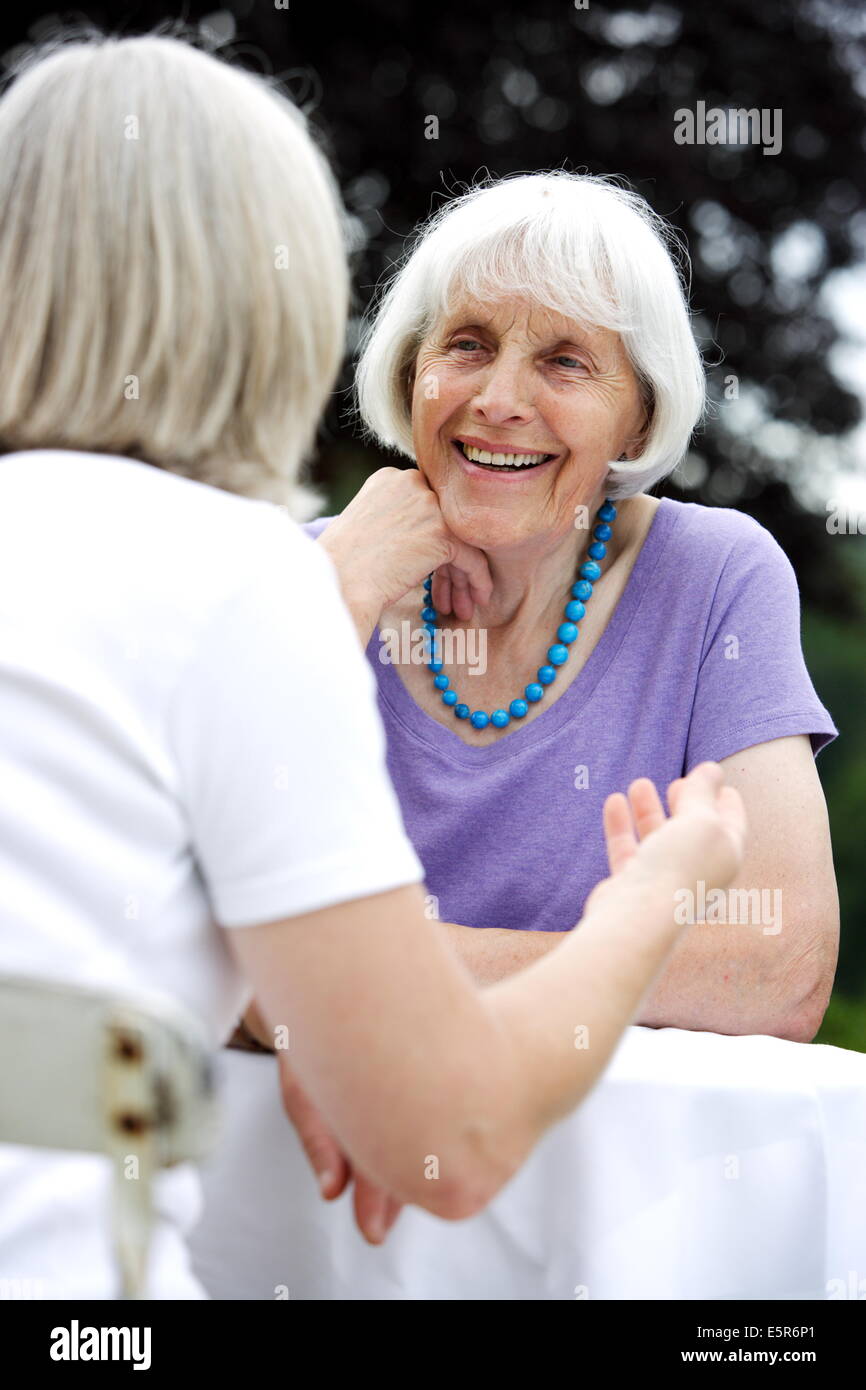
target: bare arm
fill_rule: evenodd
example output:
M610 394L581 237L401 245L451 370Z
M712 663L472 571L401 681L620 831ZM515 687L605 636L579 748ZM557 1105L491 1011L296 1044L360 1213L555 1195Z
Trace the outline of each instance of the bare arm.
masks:
M457 1219L479 1211L514 1173L548 1125L577 1105L597 1079L680 933L672 909L675 887L701 866L707 881L728 880L741 856L744 831L720 816L715 801L721 774L702 771L682 784L682 808L647 839L621 873L593 890L580 930L570 934L552 956L480 993L449 948L444 935L424 917L422 888L418 884L279 922L231 930L227 937L252 985L265 1022L290 1028L290 1052L285 1055L353 1164L400 1201L411 1201L446 1218ZM433 1161L438 1180L429 1180Z
M478 985L489 985L504 979L545 956L559 945L571 933L472 927L453 923L442 923L441 927L453 948Z
M706 920L686 927L660 977L643 1006L638 1021L654 1026L672 1026L734 1034L763 1033L804 1043L814 1039L830 998L838 955L839 907L826 804L807 734L796 735L759 744L721 761L726 781L740 791L751 829L743 865L723 895L721 920L714 922L708 909Z
M802 735L757 745L722 761L726 781L740 790L752 829L743 866L725 893L726 921L702 921L686 926L635 1021L651 1027L672 1027L734 1035L765 1034L797 1041L810 1041L818 1030L830 996L838 951L839 908L825 802L807 736ZM453 947L478 983L487 984L505 978L549 953L567 933L486 929L443 923Z

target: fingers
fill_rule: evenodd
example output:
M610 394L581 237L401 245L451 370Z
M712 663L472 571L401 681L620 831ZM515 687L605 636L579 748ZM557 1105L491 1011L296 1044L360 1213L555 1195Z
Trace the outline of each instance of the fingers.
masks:
M386 1233L391 1230L403 1208L404 1204L395 1198L389 1196L385 1216L385 1227Z
M448 569L451 588L451 606L455 616L462 621L471 621L474 614L475 604L470 588L469 576L455 565L450 565Z
M630 809L627 799L623 793L617 791L606 798L603 809L603 821L609 865L612 876L619 873L636 852L637 846L634 834Z
M668 789L668 798L672 814L677 814L693 806L705 805L715 808L719 792L724 783L724 773L717 762L706 761L699 764L684 778L676 779Z
M434 572L431 594L433 605L441 616L451 613L459 620L469 622L474 618L476 605L483 605L489 602L493 587L486 560L479 552L474 552L481 557L482 564L474 563L471 573L457 562L441 566ZM463 550L469 554L472 548L464 546Z
M452 554L449 562L439 566L434 573L431 594L433 605L440 615L452 614L461 621L469 622L473 619L476 606L483 606L489 603L493 589L493 582L487 558L484 552L453 537L451 544Z
M741 852L745 845L748 827L745 806L741 795L737 789L726 784L719 790L718 809L726 830L733 838L734 842L739 848Z
M483 551L461 541L455 541L450 563L452 582L456 572L460 572L465 578L472 596L473 603L483 606L490 602L493 590L493 582L487 558Z
M646 777L633 780L628 789L628 796L622 793L614 793L606 799L603 811L603 818L610 869L612 876L619 872L637 851L638 843L660 826L666 818L664 809L654 783Z
M362 1175L356 1172L353 1199L356 1225L370 1244L381 1244L402 1210L402 1204Z
M327 1127L318 1109L309 1098L292 1070L281 1062L279 1069L283 1106L298 1135L310 1163L319 1180L321 1194L327 1200L333 1200L345 1190L350 1176L350 1167L342 1151Z
M433 606L439 615L451 614L452 608L450 571L448 566L444 566L434 571L431 592Z
M638 836L640 840L663 824L666 818L665 811L654 783L646 776L631 782L629 789L629 800Z

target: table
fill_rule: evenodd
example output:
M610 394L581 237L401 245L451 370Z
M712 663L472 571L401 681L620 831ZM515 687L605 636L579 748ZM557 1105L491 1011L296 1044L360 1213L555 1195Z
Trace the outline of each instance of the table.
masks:
M602 1079L581 1107L545 1135L521 1170L482 1213L462 1223L444 1222L417 1208L404 1209L382 1248L368 1247L354 1226L350 1191L331 1205L322 1201L306 1158L280 1105L273 1057L225 1050L221 1055L225 1110L224 1135L204 1171L204 1213L192 1239L193 1267L211 1296L219 1299L577 1300L590 1299L819 1299L866 1296L866 1055L828 1046L800 1044L762 1036L736 1037L634 1026L627 1029Z

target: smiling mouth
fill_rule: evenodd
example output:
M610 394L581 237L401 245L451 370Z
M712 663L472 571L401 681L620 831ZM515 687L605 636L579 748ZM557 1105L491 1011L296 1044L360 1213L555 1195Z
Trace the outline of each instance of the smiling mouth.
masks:
M453 443L467 461L493 472L518 472L529 471L552 460L557 455L546 453L533 453L491 452L463 443L455 438Z

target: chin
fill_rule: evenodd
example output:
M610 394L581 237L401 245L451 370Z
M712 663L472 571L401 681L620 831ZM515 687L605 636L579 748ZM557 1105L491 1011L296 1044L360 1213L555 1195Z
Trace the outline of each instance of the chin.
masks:
M463 509L459 515L451 517L448 507L443 507L443 516L449 528L457 538L467 544L483 550L492 550L509 547L526 540L536 533L533 529L515 524L514 518L501 515L488 505Z

